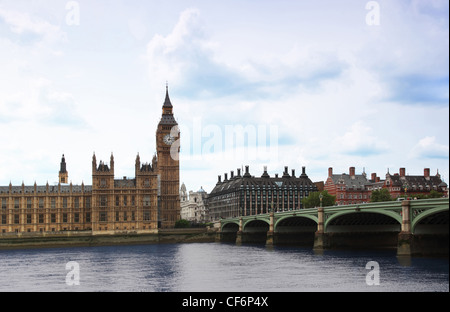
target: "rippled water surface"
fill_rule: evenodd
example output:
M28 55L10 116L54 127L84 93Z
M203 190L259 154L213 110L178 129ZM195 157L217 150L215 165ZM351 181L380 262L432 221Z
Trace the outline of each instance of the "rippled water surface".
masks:
M253 291L276 292L327 291L449 291L449 259L413 258L409 260L398 259L393 252L329 251L320 255L307 248L277 247L270 249L260 246L237 246L229 244L209 243L211 244L181 244L68 248L29 250L0 250L0 291L137 291L154 292ZM370 261L376 261L379 265L379 285L368 286L365 276L373 274L373 268L366 269L366 264ZM66 276L73 277L73 267L66 269L66 264L74 260L79 266L79 285L67 285Z

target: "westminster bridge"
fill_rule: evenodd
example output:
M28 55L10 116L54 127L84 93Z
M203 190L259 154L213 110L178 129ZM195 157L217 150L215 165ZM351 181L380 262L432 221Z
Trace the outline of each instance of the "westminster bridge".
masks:
M312 246L314 250L322 250L340 248L397 248L397 255L433 255L440 254L448 256L449 240L449 198L444 198L434 199L410 200L324 207L305 209L229 218L220 220L220 232L215 240L223 242L236 242L236 244L255 243L264 243L269 246L274 245L290 244Z

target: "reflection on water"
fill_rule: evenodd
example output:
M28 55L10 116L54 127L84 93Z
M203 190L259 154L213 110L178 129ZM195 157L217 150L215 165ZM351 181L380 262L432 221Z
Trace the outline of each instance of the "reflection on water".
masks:
M448 259L412 258L397 258L394 252L328 251L318 254L307 248L281 247L266 248L262 246L236 246L232 244L181 244L70 248L12 251L0 251L0 291L135 291L158 292L249 291L281 292L320 291L449 291L448 266ZM68 261L76 261L79 265L79 286L67 286L65 277L69 272L65 266ZM365 278L371 271L365 268L368 261L376 261L379 265L380 286L368 286Z

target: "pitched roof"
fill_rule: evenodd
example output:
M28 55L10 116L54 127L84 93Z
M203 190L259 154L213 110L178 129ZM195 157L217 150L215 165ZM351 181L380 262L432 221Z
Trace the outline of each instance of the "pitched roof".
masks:
M22 194L22 186L11 186L11 194ZM46 193L47 186L38 185L40 186L36 186L36 194L40 194ZM23 194L34 194L34 186L23 186L24 191ZM60 193L70 193L70 185L60 185ZM72 185L72 193L82 193L82 186L78 185ZM48 187L49 193L58 193L58 185L49 185ZM9 194L9 186L0 186L0 194ZM84 185L84 193L92 192L92 186L88 185Z
M396 174L394 175L387 174L387 179L388 177L391 179L393 187L394 186L403 186L406 184L410 187L418 187L422 186L423 187L427 187L427 186L431 188L435 186L439 186L442 182L442 181L439 177L435 176L431 176L427 178L424 176L412 176L408 175L402 176Z
M347 189L353 188L354 189L364 189L365 185L370 184L372 183L367 179L365 175L357 175L351 176L348 174L342 173L344 174L336 174L338 175L333 174L331 177L332 180L334 185L345 185Z

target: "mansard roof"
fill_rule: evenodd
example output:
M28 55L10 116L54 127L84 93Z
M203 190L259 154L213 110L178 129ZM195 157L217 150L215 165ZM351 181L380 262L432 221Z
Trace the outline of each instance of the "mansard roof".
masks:
M274 176L276 177L270 177L265 171L261 177L251 176L247 170L244 176L237 175L223 181L219 181L209 195L210 197L218 194L231 192L241 188L250 189L254 188L259 189L257 188L266 189L264 188L273 189L273 188L280 189L300 189L317 190L316 186L308 177L304 171L299 177L291 176L285 171L282 177Z
M160 124L165 125L176 125L178 124L176 120L175 119L173 114L163 114L160 121Z

